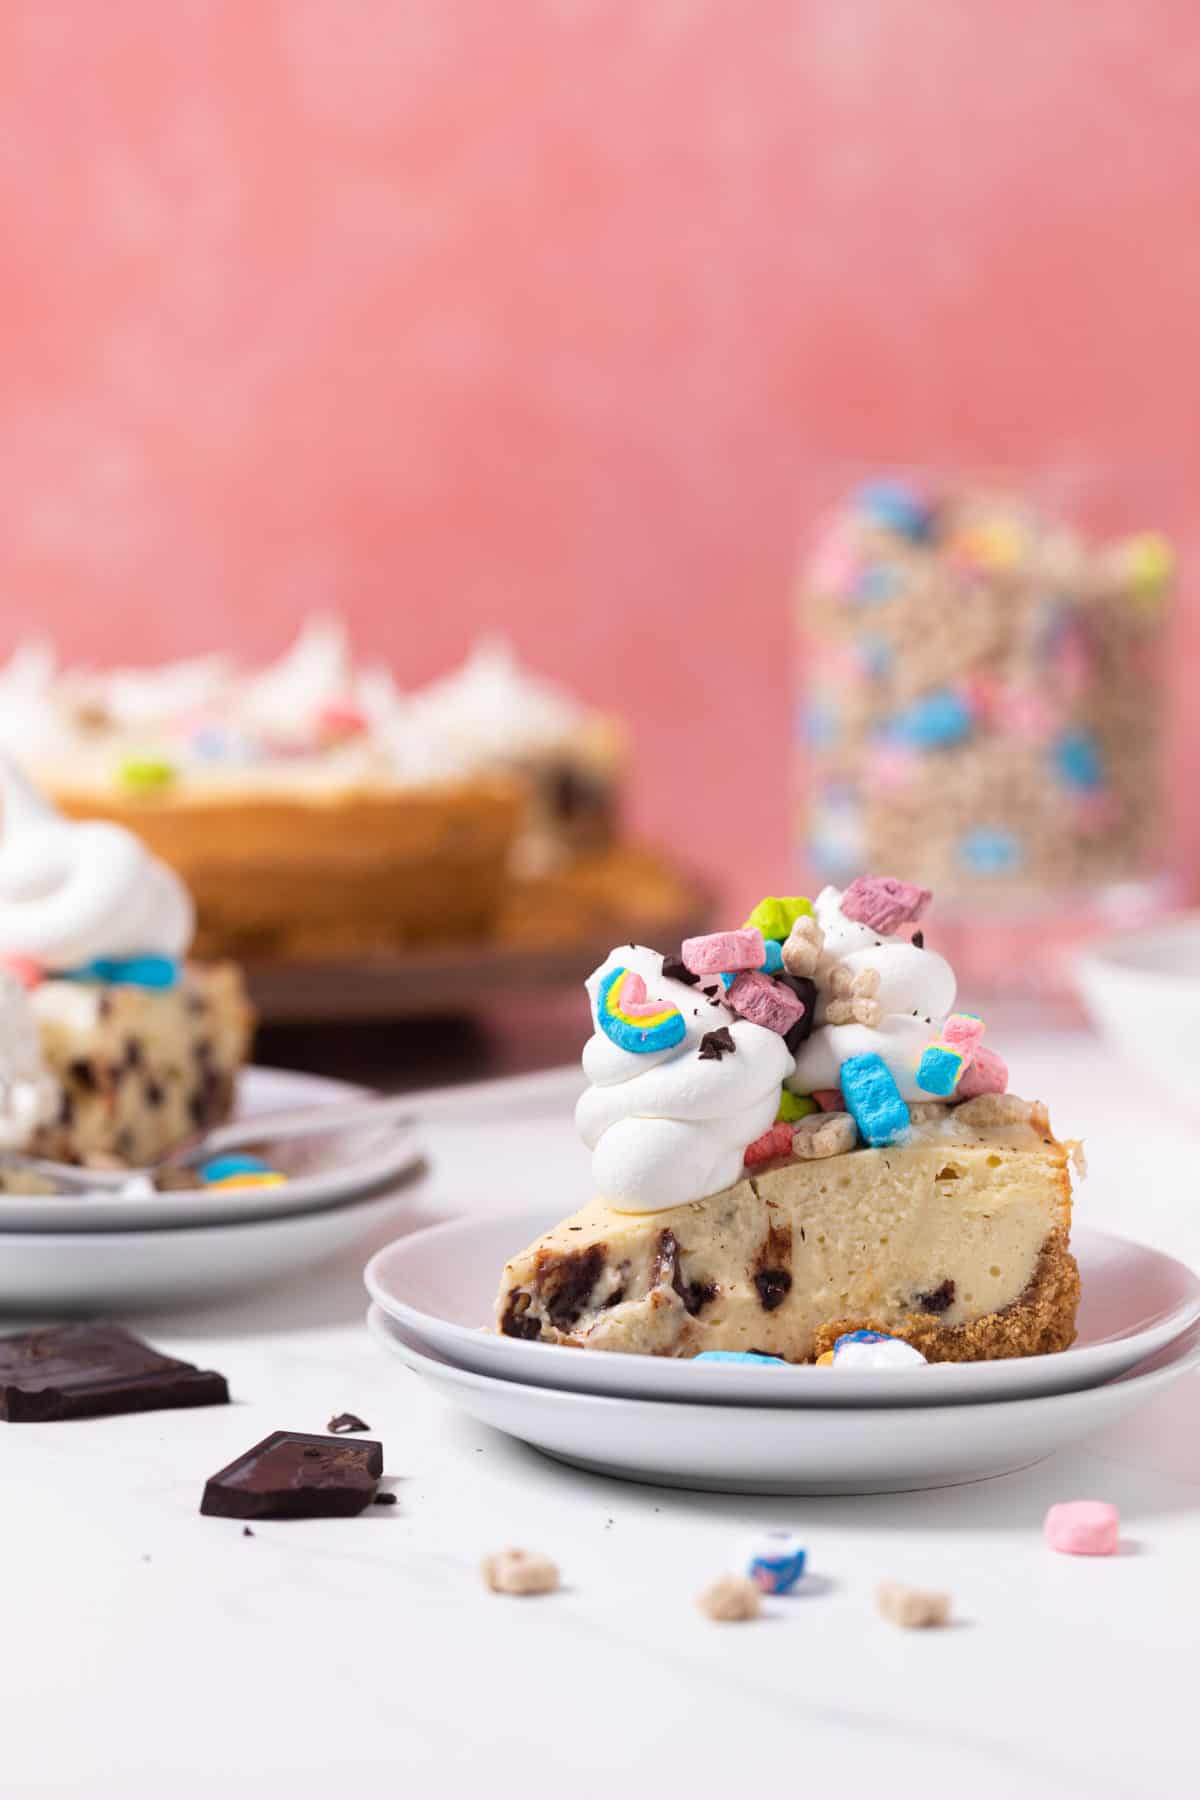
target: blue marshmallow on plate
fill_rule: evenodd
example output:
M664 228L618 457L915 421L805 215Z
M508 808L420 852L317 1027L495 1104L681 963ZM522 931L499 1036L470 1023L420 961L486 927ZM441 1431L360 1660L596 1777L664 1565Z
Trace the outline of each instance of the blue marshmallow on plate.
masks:
M696 1362L784 1366L784 1359L759 1353L711 1350L701 1352L692 1360Z

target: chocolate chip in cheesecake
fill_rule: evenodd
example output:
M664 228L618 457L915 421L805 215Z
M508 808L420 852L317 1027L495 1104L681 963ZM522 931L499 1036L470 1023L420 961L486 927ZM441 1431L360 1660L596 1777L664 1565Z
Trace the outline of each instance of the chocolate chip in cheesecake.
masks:
M680 1299L689 1315L694 1316L716 1296L717 1284L684 1279L681 1266L683 1251L671 1230L666 1228L660 1234L654 1263L651 1270L650 1281L651 1288L669 1285Z
M511 1295L501 1323L501 1334L520 1340L531 1341L539 1338L541 1334L541 1323L539 1318L530 1312L531 1297L527 1292L517 1291Z
M689 986L693 986L699 983L700 977L688 968L679 957L666 955L663 959L662 970L663 977L679 981Z
M537 1290L552 1325L560 1331L572 1329L587 1307L593 1291L606 1264L607 1246L602 1243L564 1254L539 1256L536 1275Z
M754 1283L763 1309L768 1312L774 1311L786 1298L792 1287L792 1275L788 1271L777 1269L764 1269L754 1276Z
M953 1279L947 1278L934 1290L917 1296L917 1305L921 1311L931 1314L940 1314L948 1310L954 1303L956 1292L956 1285Z
M698 1052L699 1059L720 1061L724 1055L736 1052L737 1045L728 1026L723 1026L706 1033L701 1037Z
M94 1092L99 1084L95 1065L90 1059L81 1057L70 1060L66 1067L67 1077L84 1092Z

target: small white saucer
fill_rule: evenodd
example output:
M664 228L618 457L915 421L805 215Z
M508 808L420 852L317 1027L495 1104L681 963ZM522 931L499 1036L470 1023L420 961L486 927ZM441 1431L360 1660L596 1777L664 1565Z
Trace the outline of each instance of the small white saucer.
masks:
M364 1278L371 1298L419 1344L477 1373L563 1389L633 1398L775 1406L825 1407L946 1404L1016 1398L1081 1389L1112 1379L1139 1363L1200 1319L1200 1279L1182 1264L1150 1248L1081 1227L1071 1239L1084 1282L1077 1341L1070 1350L1053 1355L971 1364L934 1364L887 1372L852 1372L805 1366L720 1365L671 1358L595 1353L503 1337L487 1330L505 1260L556 1222L543 1204L515 1213L471 1216L416 1233L384 1248L368 1264Z
M469 1416L586 1471L662 1486L742 1493L816 1495L888 1493L953 1485L1013 1472L1112 1424L1169 1385L1200 1361L1200 1325L1131 1376L1080 1392L962 1406L771 1409L753 1406L685 1404L604 1397L501 1380L462 1369L429 1351L373 1304L368 1313L369 1328L384 1348Z
M0 1234L124 1232L238 1224L301 1214L385 1188L415 1171L423 1158L415 1120L368 1123L351 1133L342 1131L328 1145L317 1135L281 1145L276 1162L291 1178L279 1186L247 1188L200 1187L162 1192L114 1192L110 1187L82 1193L39 1196L0 1194ZM290 1071L251 1067L241 1073L236 1117L294 1107L312 1109L367 1097L364 1090L338 1080Z

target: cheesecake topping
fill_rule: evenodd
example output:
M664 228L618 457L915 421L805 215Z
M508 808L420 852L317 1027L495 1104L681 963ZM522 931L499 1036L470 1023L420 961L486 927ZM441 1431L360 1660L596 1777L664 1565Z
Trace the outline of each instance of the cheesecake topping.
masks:
M48 972L71 973L98 963L153 958L168 963L182 956L191 940L195 918L190 898L181 881L128 830L108 822L74 822L57 813L12 764L0 764L0 959L27 959Z
M1002 1097L1008 1073L999 1056L982 1046L983 1020L954 1010L957 982L949 963L912 929L932 898L927 890L889 877L859 877L844 891L827 886L813 903L801 897L764 899L741 928L686 940L678 957L631 945L617 947L587 981L595 1028L582 1060L590 1085L577 1106L576 1124L592 1155L598 1195L617 1211L658 1211L684 1205L732 1185L744 1171L787 1157L816 1158L907 1140L915 1119L982 1096Z

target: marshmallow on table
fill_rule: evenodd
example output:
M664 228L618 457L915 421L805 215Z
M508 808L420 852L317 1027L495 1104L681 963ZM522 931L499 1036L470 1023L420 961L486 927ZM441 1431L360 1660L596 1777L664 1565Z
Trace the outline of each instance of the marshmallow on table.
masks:
M747 1578L766 1593L783 1594L790 1593L805 1574L806 1550L801 1540L795 1533L784 1530L769 1530L751 1543L746 1570Z
M1044 1519L1044 1534L1047 1545L1056 1551L1079 1555L1113 1555L1119 1548L1120 1520L1116 1505L1098 1501L1074 1501L1055 1504L1049 1509Z

